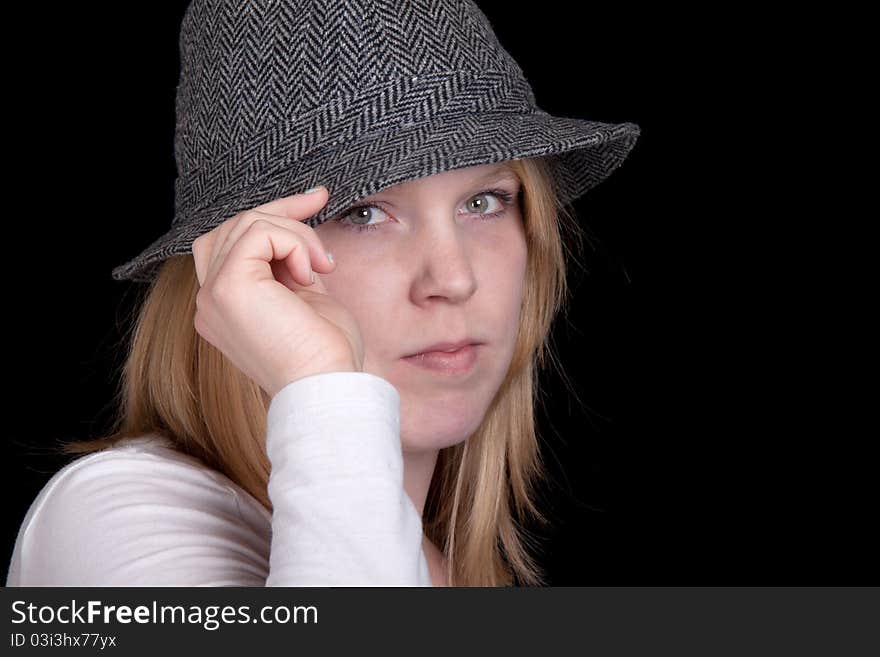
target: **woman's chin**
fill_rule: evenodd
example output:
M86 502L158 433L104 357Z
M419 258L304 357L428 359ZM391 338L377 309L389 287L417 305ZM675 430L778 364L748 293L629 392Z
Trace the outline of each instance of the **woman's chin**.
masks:
M463 442L476 431L486 409L474 405L475 400L464 395L460 395L457 400L450 400L446 403L422 400L413 401L404 393L401 398L401 436L403 449L407 451L418 451L442 449ZM457 408L451 404L459 403Z

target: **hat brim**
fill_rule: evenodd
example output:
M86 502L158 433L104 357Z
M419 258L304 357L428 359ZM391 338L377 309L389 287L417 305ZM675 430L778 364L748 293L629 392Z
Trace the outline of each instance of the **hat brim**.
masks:
M442 117L408 125L398 125L363 134L353 140L317 150L291 163L292 155L283 148L273 154L274 164L261 171L258 178L236 197L201 209L197 217L176 218L174 226L133 259L113 270L113 279L148 282L154 278L162 261L174 255L189 253L196 238L239 212L319 184L329 189L329 200L318 213L304 222L314 228L361 200L392 186L445 171L516 159L551 156L550 162L561 203L569 203L602 182L627 159L640 134L639 125L632 123L609 123L554 116L546 113L518 114L498 112Z

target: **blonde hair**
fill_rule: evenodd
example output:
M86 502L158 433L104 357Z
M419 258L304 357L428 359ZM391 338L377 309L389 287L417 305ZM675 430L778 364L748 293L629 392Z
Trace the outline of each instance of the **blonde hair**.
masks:
M544 576L530 552L535 546L523 526L531 519L545 526L548 521L536 505L537 485L547 477L540 455L534 413L538 398L537 373L550 362L564 375L550 343L550 327L555 316L567 303L565 244L580 245L579 225L559 202L550 163L545 157L507 161L522 180L522 211L528 254L519 330L509 370L476 432L462 443L440 450L424 508L423 525L426 536L444 551L450 586L544 586ZM115 399L118 408L109 434L94 439L69 442L61 446L62 453L79 455L107 448L125 438L157 433L170 438L177 447L230 478L271 511L267 490L270 466L265 449L266 421L269 400L263 391L194 330L195 300L198 283L191 254L168 258L139 300L125 338L128 349Z

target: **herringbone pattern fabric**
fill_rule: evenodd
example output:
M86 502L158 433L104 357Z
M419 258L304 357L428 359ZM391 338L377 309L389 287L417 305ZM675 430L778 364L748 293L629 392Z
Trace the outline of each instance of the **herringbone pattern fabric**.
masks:
M552 154L558 194L568 203L601 182L624 161L641 133L634 123L611 124L549 115L540 108L520 67L500 44L487 18L472 0L193 0L187 9L180 30L181 71L177 92L175 211L171 229L132 260L112 270L115 280L150 281L165 258L190 252L193 240L242 210L321 184L331 192L327 205L306 223L314 228L363 198L392 185L451 169Z

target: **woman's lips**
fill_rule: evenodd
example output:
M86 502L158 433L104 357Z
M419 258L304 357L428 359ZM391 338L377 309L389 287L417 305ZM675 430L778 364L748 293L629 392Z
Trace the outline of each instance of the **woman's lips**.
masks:
M480 345L471 344L452 352L436 351L425 352L411 356L405 357L402 360L421 368L444 374L459 375L467 373L474 367L478 357L478 349Z

